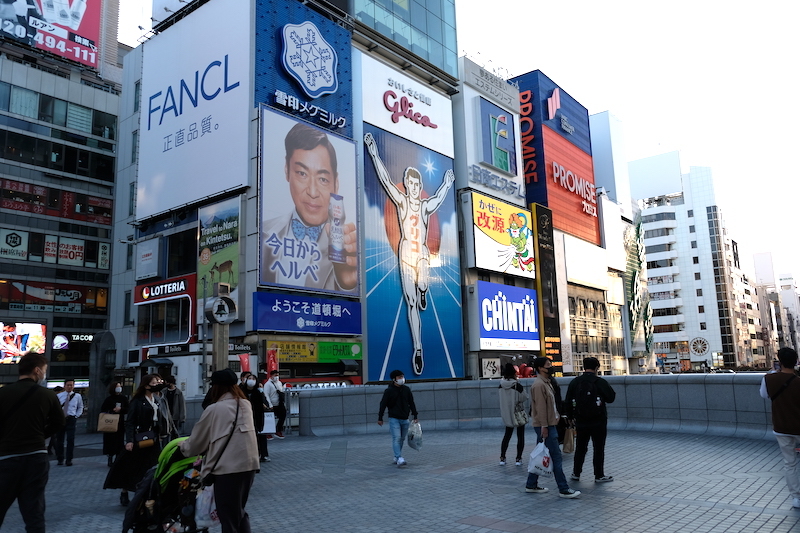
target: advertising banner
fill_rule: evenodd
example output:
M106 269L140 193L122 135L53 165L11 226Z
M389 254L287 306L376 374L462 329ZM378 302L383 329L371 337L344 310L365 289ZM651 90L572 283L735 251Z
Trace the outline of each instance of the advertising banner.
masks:
M83 266L84 262L84 253L85 245L83 240L63 237L59 237L59 242L58 263L64 265Z
M250 60L248 33L251 23L251 6L247 0L228 0L224 2L209 2L187 15L183 20L166 31L152 37L143 45L142 104L139 134L140 150L136 208L136 218L140 219L240 186L247 185L250 159L248 141L251 104ZM220 21L224 21L227 31L220 31Z
M202 313L205 308L204 291L206 299L213 299L213 283L227 283L230 287L229 297L238 305L239 245L240 197L236 196L198 210L198 232L199 230L197 277L198 281L197 290L198 311Z
M260 200L260 284L355 296L359 294L356 180L355 146L353 142L262 106L261 115Z
M386 380L392 370L399 369L409 378L455 378L464 376L458 225L456 218L453 165L452 159L374 126L364 123L365 160L364 165L365 212L364 217L365 239L369 381Z
M536 285L539 298L538 302L541 328L544 338L544 346L543 355L551 358L555 366L562 367L561 333L559 318L555 252L553 232L552 213L548 208L537 204L531 205L533 218L535 222L534 237L536 256Z
M259 330L329 334L360 335L362 331L361 312L361 302L348 300L316 297L301 293L255 292L253 296L253 317L254 329Z
M5 258L28 260L28 232L8 229L0 229L0 257Z
M468 192L471 210L463 210L465 217L465 227L471 226L474 246L469 255L470 267L474 267L533 279L535 274L532 218L530 212L524 209L476 192Z
M21 43L94 68L98 66L102 0L21 0L0 3L0 16L2 23L0 34L4 38L16 40Z
M186 276L171 278L144 285L138 285L134 293L134 304L136 305L148 303L154 301L183 297L187 295L192 296L196 289L197 283L196 274L186 275ZM194 297L190 301L195 302Z
M362 356L362 342L315 342L300 338L291 340L273 340L268 338L266 343L268 348L268 352L272 352L276 363L337 363L343 359L361 360Z
M356 51L361 62L362 76L363 120L382 129L431 149L450 158L454 157L454 152L452 103L450 99L432 89L428 85L402 73L377 60Z
M0 322L0 364L8 364L17 363L21 357L28 351L33 351L44 354L46 346L46 325L35 323L26 323Z
M136 243L136 281L159 276L161 271L161 266L160 247L161 239L157 238L153 238Z
M479 345L481 350L540 350L539 322L536 291L518 287L478 281L476 286L477 290L477 311L478 323L474 330L479 335Z
M352 99L351 32L299 2L287 2L280 0L263 0L257 4L256 39L255 105L264 104L351 139L353 106Z

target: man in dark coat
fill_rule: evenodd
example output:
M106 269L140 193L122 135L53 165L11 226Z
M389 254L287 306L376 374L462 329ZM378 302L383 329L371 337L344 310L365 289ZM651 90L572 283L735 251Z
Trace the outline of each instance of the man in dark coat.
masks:
M384 392L380 405L378 425L382 426L384 411L388 408L389 423L391 432L394 456L394 463L401 467L408 464L402 456L402 450L409 428L409 414L413 414L413 422L418 423L418 414L410 388L405 385L404 374L399 370L395 370L390 373L392 382Z

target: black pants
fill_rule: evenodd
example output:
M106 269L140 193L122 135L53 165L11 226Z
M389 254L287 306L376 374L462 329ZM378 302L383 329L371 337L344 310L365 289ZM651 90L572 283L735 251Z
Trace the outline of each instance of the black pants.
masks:
M593 461L594 475L596 479L604 476L604 453L607 434L607 425L605 421L603 423L591 425L576 425L576 445L573 472L575 475L580 476L588 449L589 440L591 439L593 446Z
M525 425L516 427L517 433L517 452L516 457L521 459L525 444ZM504 436L501 445L501 457L505 458L510 441L512 435L514 431L515 427L506 427Z
M46 453L35 454L11 458L0 461L0 513L0 530L8 510L16 499L18 501L19 509L25 523L27 533L45 533L45 489L49 475L49 460Z
M245 510L246 505L255 476L255 471L250 471L230 474L216 475L214 483L214 498L222 529L222 533L251 533L249 517Z
M58 461L64 461L64 445L66 439L66 459L69 463L73 459L76 424L76 417L67 417L65 428L55 436L56 442L56 454Z
M284 424L287 416L287 412L285 404L280 404L274 407L274 412L276 420L276 433L283 433L284 428Z
M257 442L259 453L259 458L262 459L266 457L269 457L267 436L263 433L257 433Z

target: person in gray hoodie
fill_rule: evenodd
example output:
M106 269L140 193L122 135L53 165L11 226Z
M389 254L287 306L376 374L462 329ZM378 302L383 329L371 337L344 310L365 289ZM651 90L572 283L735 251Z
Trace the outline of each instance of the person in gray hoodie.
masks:
M512 364L507 363L504 368L499 387L499 402L501 417L506 430L501 445L500 465L504 466L506 462L506 453L515 427L517 435L517 447L515 465L522 466L522 456L525 444L525 423L519 424L514 415L516 404L525 404L528 398L524 391L523 386L518 382L516 370Z

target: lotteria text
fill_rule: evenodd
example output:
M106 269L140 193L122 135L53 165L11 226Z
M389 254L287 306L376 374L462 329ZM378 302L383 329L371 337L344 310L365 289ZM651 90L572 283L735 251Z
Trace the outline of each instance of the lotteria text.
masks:
M154 285L147 286L143 288L141 294L143 299L147 299L157 297L161 297L184 292L186 291L186 280L181 279L181 280Z

